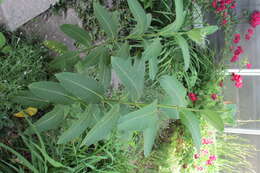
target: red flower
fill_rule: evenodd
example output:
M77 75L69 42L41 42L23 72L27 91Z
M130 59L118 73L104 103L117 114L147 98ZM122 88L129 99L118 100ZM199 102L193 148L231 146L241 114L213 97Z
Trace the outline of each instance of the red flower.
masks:
M241 82L236 82L235 85L237 88L242 88L243 87L243 83Z
M253 28L249 28L248 31L249 34L252 35L254 34L254 32Z
M194 93L189 93L188 96L190 100L194 102L198 100L197 95Z
M222 87L224 86L223 80L219 82L219 86Z
M234 55L239 55L243 53L244 51L242 47L240 46L238 46L234 53Z
M241 38L240 34L235 34L234 36L233 43L237 44L238 43L240 42Z
M256 11L252 13L251 16L250 23L253 28L254 28L259 25L260 25L260 12L258 11Z
M247 65L246 63L247 69L251 69L252 68L252 64L248 63Z
M212 139L208 139L204 138L202 140L202 144L206 144L205 145L209 144L213 144L213 140Z
M218 96L217 94L212 94L211 97L213 100L216 100Z
M231 80L235 82L235 87L240 88L244 87L243 86L243 80L242 76L234 73L232 73L232 75Z
M238 55L234 55L230 61L230 62L234 62L238 61L239 57Z
M235 2L229 7L232 9L236 8L237 4L237 2Z
M229 22L225 19L222 21L222 25L228 24L226 23Z
M213 0L212 5L213 8L217 8L217 0Z

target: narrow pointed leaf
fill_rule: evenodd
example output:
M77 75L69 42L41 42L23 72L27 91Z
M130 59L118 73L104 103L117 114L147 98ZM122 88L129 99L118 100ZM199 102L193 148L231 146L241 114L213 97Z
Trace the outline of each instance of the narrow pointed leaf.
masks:
M73 39L78 42L86 46L87 47L89 47L91 44L91 38L88 32L87 32L83 29L75 25L71 24L64 24L60 27L61 29L65 34Z
M155 80L156 75L158 71L158 69L159 61L157 57L153 57L155 58L149 59L149 76L151 80Z
M157 134L158 128L158 124L157 126L158 121L155 121L155 124L153 126L149 127L146 129L145 129L143 133L144 137L144 153L145 157L148 157L152 150Z
M108 55L108 50L107 48L103 46L100 46L94 49L84 58L83 63L85 67L88 67L93 66L98 64L104 55L108 56L106 55Z
M3 33L1 31L0 34L0 48L2 48L6 43L6 39Z
M80 59L78 55L78 52L74 51L69 51L67 52L66 52L61 55L54 58L55 59L50 62L50 68L55 69L59 69L61 70L73 68L73 67Z
M116 55L118 57L125 58L126 59L130 57L130 47L128 43L126 42L120 46L119 50Z
M79 136L90 126L90 122L92 117L90 112L88 110L80 114L80 119L71 125L71 127L67 130L59 137L58 144L64 144Z
M148 18L145 12L140 3L136 0L127 0L128 4L129 7L132 14L133 14L135 21L136 19L137 25L135 29L134 34L142 34L146 31L149 26L148 25Z
M190 63L190 59L191 59L190 57L189 46L185 38L184 38L180 35L176 34L178 35L175 35L175 38L177 43L180 47L181 48L184 60L184 70L187 71L189 67Z
M120 79L120 80L124 85L127 89L129 93L131 96L132 100L135 100L140 98L143 92L144 78L144 74L145 66L144 61L142 61L136 60L134 66L132 66L131 61L131 59L126 59L119 57L112 57L112 66L116 73Z
M175 0L175 4L176 18L174 22L163 28L160 32L161 35L164 36L172 36L175 32L179 31L183 24L185 20L186 12L184 11L183 4L183 0Z
M180 115L181 122L182 122L189 131L192 137L194 143L197 149L197 151L200 151L201 143L201 137L200 128L199 124L200 124L198 119L197 119L196 115L189 111L183 111Z
M179 111L177 109L171 108L161 108L160 110L164 115L170 119L179 119ZM177 99L173 99L173 98L168 96L163 100L162 104L167 105L175 106L177 105L178 107L179 103Z
M103 97L104 92L104 88L96 81L88 77L81 74L67 72L63 72L55 75L60 82L63 87L64 88L75 96L88 103L98 103Z
M119 121L118 128L121 131L133 131L144 130L155 123L158 117L157 116L157 103L156 101L151 104L143 108L136 111L130 113L126 115L121 117Z
M49 101L50 102L57 104L70 104L74 103L73 97L58 83L52 82L47 82L43 81L45 82L37 82L33 83L30 85L29 86L30 91L36 96Z
M91 129L87 135L83 140L81 144L81 146L85 145L89 146L92 144L94 144L99 141L107 137L113 128L115 128L120 114L119 113L119 105L116 105L112 107L112 108L97 124Z
M116 38L117 36L118 29L118 25L117 21L113 20L115 19L110 12L99 4L98 3L94 3L94 13L97 18L97 19L99 23L106 33L110 38Z
M65 107L63 106L57 105L52 111L47 113L37 121L33 124L38 132L41 132L53 129L58 128L61 123L65 120L66 114L65 116L64 111ZM33 132L31 128L29 128L24 132L27 133L31 133Z
M224 124L222 119L219 113L215 111L209 110L205 110L201 112L202 115L205 120L207 120L211 125L217 129L217 130L222 131L224 130Z
M30 106L40 108L47 106L49 104L48 100L43 99L36 96L31 92L29 91L20 91L16 96L12 97L11 101L19 104L20 104L24 106Z

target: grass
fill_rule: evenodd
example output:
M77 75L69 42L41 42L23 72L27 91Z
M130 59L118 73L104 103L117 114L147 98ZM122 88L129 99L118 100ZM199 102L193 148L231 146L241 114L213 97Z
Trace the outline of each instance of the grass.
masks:
M47 51L38 41L25 39L23 35L19 33L13 34L4 31L5 36L7 40L7 45L11 46L11 50L8 54L0 53L0 89L0 120L0 130L4 127L9 127L14 126L10 120L12 114L16 112L21 110L20 106L15 104L10 101L10 98L14 95L20 90L24 89L32 82L47 79L48 75L47 69L48 55Z

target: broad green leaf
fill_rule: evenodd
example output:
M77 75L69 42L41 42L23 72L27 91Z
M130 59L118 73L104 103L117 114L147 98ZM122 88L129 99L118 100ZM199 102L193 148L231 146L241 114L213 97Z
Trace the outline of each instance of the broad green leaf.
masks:
M120 80L124 85L127 89L133 101L134 100L138 100L141 96L143 93L144 81L145 65L144 61L140 60L142 61L136 59L135 62L134 66L132 66L132 62L130 58L129 59L125 59L120 57L112 57L112 66L116 73L120 79Z
M112 13L111 13L106 9L99 4L98 3L94 3L94 13L97 18L98 21L101 26L110 38L116 38L117 36L118 29L118 25L117 21L113 20L116 18L114 17L113 17Z
M183 83L179 82L175 76L173 76L163 75L159 80L161 86L165 91L174 103L179 106L185 106L187 105L186 96L186 90L182 84Z
M158 129L158 118L157 121L155 121L154 125L145 129L143 133L144 139L144 153L145 157L149 156L150 152L151 154L152 148L153 146L155 141Z
M104 55L108 55L108 50L107 48L103 46L100 46L94 49L84 58L83 62L82 62L85 67L88 67L96 65L100 62L100 60Z
M203 28L201 28L203 34L206 35L210 35L214 33L219 29L218 26L214 25L212 26L207 26Z
M42 132L53 129L58 128L61 123L65 120L66 114L65 116L64 111L65 107L60 105L57 106L56 105L52 111L47 113L37 121L33 124L38 132ZM32 129L30 128L29 128L24 132L27 133L33 133Z
M205 110L201 112L201 114L205 120L209 122L212 126L216 128L217 130L222 131L224 130L224 124L222 119L219 113L213 110Z
M185 20L186 13L183 8L183 0L175 0L175 6L176 18L174 22L165 27L160 31L160 35L168 37L169 36L175 35L174 34L174 33L179 31L183 24Z
M78 42L86 46L87 47L89 47L91 44L91 38L89 34L90 33L88 33L83 29L75 25L71 24L64 24L60 27L61 29L65 34L73 39Z
M16 96L12 97L11 101L22 105L25 106L30 106L40 108L47 106L49 104L48 100L43 99L36 96L32 93L29 91L20 91Z
M55 59L50 62L50 68L57 69L66 70L72 68L73 68L73 67L80 59L78 55L78 52L74 51L69 51L62 54L63 55L53 58Z
M42 43L48 48L60 54L64 53L68 51L68 47L64 44L60 42L52 40L47 40Z
M93 127L93 123L94 125L100 120L99 113L100 115L100 111L97 106L92 106L90 109L86 110L82 113L80 113L80 117L76 122L72 124L70 128L67 130L59 137L58 144L64 144L76 138L82 134L87 128L92 127Z
M196 115L189 111L182 111L180 115L181 122L182 122L189 131L192 137L194 143L197 149L197 151L200 151L201 144L201 140L200 125L199 121L196 116Z
M103 97L104 92L104 88L96 81L84 75L80 74L67 72L63 72L55 75L60 82L63 87L64 88L75 96L88 103L98 103Z
M156 120L158 119L157 114L158 112L157 107L157 103L156 101L151 104L143 108L136 111L130 113L124 116L123 116L119 119L118 128L121 131L137 131L144 130L149 127L153 125Z
M0 34L0 48L2 48L6 43L6 39L3 33L1 31Z
M91 129L87 135L83 140L81 144L81 146L85 145L89 146L92 144L94 144L99 141L107 137L111 131L112 130L116 127L116 124L118 120L120 114L119 113L119 105L114 105L110 111Z
M177 34L176 33L175 38L177 43L180 47L181 48L184 60L184 69L186 72L189 68L190 62L191 56L190 58L189 46L185 38L184 39L181 35Z
M49 101L50 102L57 104L70 104L74 103L75 99L58 83L54 82L50 82L44 81L42 82L36 82L29 85L29 88L32 93L38 97Z
M152 59L149 59L149 76L151 80L155 80L156 75L158 71L158 69L159 61L157 57L153 57Z
M136 0L127 0L129 8L134 17L135 21L136 19L137 25L133 34L137 34L138 35L142 34L147 30L149 26L148 25L148 18L145 12L140 3Z
M144 53L143 51L142 57L144 60L148 60L151 59L156 58L160 55L162 48L161 41L160 43L160 38L156 39L150 44L146 47Z
M10 152L16 156L18 160L22 163L22 165L26 167L30 170L33 172L31 173L41 173L33 166L35 165L33 165L24 157L16 151L11 148L8 146L2 143L0 143L0 148L2 148Z

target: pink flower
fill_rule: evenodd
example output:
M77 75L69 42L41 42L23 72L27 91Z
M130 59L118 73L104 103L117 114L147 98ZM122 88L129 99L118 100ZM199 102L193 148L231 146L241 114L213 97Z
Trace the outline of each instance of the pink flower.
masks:
M246 40L250 40L251 39L251 35L247 34L246 33L245 38Z
M236 82L235 85L236 88L242 88L243 87L243 83L241 82Z
M213 8L217 8L217 0L213 0L212 5Z
M197 159L200 157L200 154L196 153L198 154L194 154L194 158Z
M232 9L236 8L237 4L235 1L230 7Z
M234 36L233 43L237 44L238 43L240 42L241 38L240 34L235 34Z
M202 149L200 152L203 154L201 155L205 155L209 154L209 151L205 149Z
M253 28L254 28L259 25L260 25L260 12L258 11L256 11L252 13L251 16L250 23Z
M240 88L244 87L243 86L243 80L242 76L234 73L232 73L232 75L231 80L235 82L235 87Z
M198 100L197 95L194 93L189 93L188 96L190 100L194 102Z
M203 171L205 169L201 166L198 166L196 167L197 171Z
M254 34L254 29L253 28L249 28L248 31L249 34L252 35Z
M252 68L252 64L248 63L249 64L246 64L247 69L251 69Z
M227 24L228 21L225 19L224 18L221 24L223 25Z
M218 158L217 157L216 155L211 155L209 158L209 160L214 161Z
M212 94L211 97L213 100L216 100L218 96L216 95L218 94Z
M213 144L213 140L212 139L208 139L204 138L202 140L202 144L207 144L205 145L209 144Z
M212 165L213 163L213 161L211 160L207 160L206 163L206 165Z
M223 80L219 82L219 86L222 87L224 86Z

